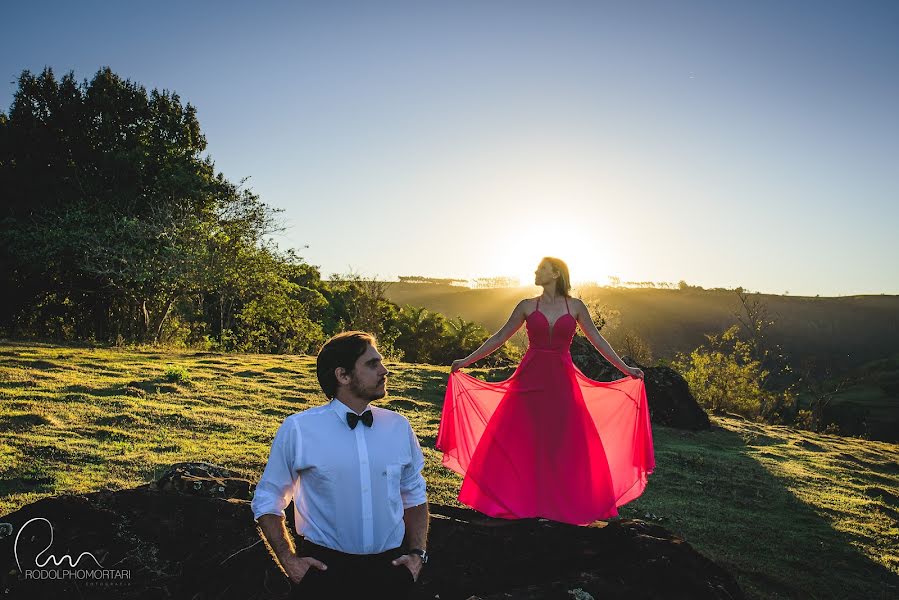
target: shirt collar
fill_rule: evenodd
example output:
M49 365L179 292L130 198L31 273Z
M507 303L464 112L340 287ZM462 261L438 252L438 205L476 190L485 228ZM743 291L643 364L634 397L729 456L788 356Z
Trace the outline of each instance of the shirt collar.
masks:
M341 420L346 420L346 413L352 413L361 415L361 413L357 413L336 398L333 398L330 403L332 410L339 416ZM371 410L370 404L365 410Z

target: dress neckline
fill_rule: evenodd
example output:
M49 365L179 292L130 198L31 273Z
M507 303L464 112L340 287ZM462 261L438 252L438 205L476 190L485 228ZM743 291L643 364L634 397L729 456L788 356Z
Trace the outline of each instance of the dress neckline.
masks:
M570 316L573 317L570 312L570 308L567 301L567 297L564 297L566 305L566 313L558 317L551 323L545 313L539 309L540 297L537 298L535 310L530 314L532 315L538 313L543 316L548 326L549 330L548 342L551 344L555 326L560 320L566 316Z
M566 316L574 317L570 313L566 313L562 315L556 319L551 323L546 315L538 308L530 314L532 315L538 313L543 316L547 323L550 328L550 333L557 323Z

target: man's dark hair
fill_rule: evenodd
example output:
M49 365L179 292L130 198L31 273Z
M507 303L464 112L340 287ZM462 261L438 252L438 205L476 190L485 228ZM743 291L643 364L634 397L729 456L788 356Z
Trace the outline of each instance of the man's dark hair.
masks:
M339 367L344 368L347 373L353 373L357 359L364 354L369 346L377 348L375 336L361 331L348 331L336 335L329 339L322 347L317 357L317 377L322 390L329 399L335 396L338 385L335 370Z

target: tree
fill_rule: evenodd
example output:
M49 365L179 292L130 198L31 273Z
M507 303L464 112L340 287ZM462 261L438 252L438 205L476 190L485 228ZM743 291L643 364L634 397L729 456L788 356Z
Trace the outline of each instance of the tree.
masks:
M761 361L765 359L769 352L767 340L770 329L775 322L769 315L768 307L759 293L749 294L740 287L735 290L741 304L740 310L734 315L741 327L744 334L750 345L751 352L754 358Z
M799 385L807 402L807 408L798 411L797 418L797 425L803 428L818 432L826 430L833 425L827 419L828 410L833 400L853 384L852 378L845 376L837 377L829 366L821 367L812 359L802 364Z
M740 310L733 314L741 328L741 336L748 342L752 357L762 365L767 373L766 379L760 383L767 388L790 387L792 369L782 348L770 341L770 333L776 323L775 318L771 315L767 304L760 293L751 294L739 287L734 290L740 302Z
M650 345L638 334L632 330L628 329L619 329L612 332L607 338L609 342L616 350L618 354L627 356L637 363L643 365L649 365L652 361L652 350Z
M706 335L709 344L701 346L688 355L678 354L672 366L680 372L687 382L691 391L701 405L715 412L733 412L752 418L760 417L766 394L759 382L767 375L758 361L753 358L750 345L738 338L739 326L734 325L719 335Z
M716 412L734 412L753 419L759 418L778 423L792 421L796 399L793 389L768 390L762 385L768 376L768 372L754 355L751 344L740 337L740 325L735 324L720 334L705 336L708 342L687 354L679 353L671 365L680 372L687 382L691 391L701 405Z
M60 337L110 339L120 336L139 341L158 341L177 302L223 284L234 255L249 254L273 228L272 210L260 202L258 197L215 174L212 159L200 155L207 147L193 105L183 104L176 93L146 89L103 67L90 82L77 83L71 72L58 81L49 67L38 76L23 71L8 118L0 119L0 180L5 198L0 214L0 259L6 267L2 273L4 288L11 291L1 325L13 334L54 334Z
M620 310L612 307L594 298L583 300L589 315L600 332L604 330L608 331L617 328L620 323L621 315Z
M489 277L475 278L473 281L475 288L485 289L506 288L520 287L520 282L519 278L513 277L498 276L496 277Z

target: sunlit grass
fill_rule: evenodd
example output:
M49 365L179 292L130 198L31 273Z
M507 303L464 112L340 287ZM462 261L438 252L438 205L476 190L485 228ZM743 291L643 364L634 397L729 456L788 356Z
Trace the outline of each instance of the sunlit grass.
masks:
M31 344L1 344L0 349L0 516L49 495L127 488L152 481L171 463L198 460L219 464L257 479L264 467L275 430L287 415L325 402L316 380L313 357L221 354L151 349L90 349ZM655 520L680 535L713 560L730 570L750 597L893 597L899 569L899 445L824 435L730 419L715 419L712 431L694 433L654 426L657 468L644 495L621 510L622 517ZM390 364L389 396L381 403L409 417L426 454L425 472L431 502L455 505L460 478L440 465L440 453L434 449L447 369L428 365Z

